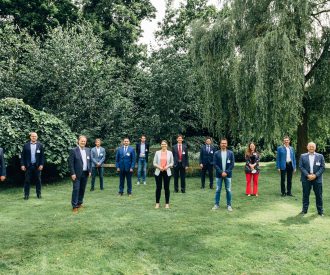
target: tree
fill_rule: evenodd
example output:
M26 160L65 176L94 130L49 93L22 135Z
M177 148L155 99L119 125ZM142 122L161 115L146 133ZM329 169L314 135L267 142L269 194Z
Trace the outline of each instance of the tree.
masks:
M284 134L297 135L297 148L298 154L304 151L308 138L317 138L318 128L311 119L316 113L323 122L321 110L328 112L330 108L329 93L329 81L330 75L329 56L330 28L329 20L321 20L322 16L329 15L328 1L313 0L281 1L263 0L259 1L245 0L231 0L220 13L218 19L213 25L201 24L194 29L194 39L191 52L194 58L196 69L202 80L205 102L211 106L204 112L207 123L215 132L220 133L230 134L243 141L263 139L271 144L280 141ZM311 124L315 131L307 132ZM328 132L322 132L329 137Z
M142 48L137 45L136 43L142 32L140 25L143 19L152 19L155 15L155 9L149 0L128 1L126 0L85 0L83 6L83 17L93 24L95 33L102 37L104 44L104 48L110 55L119 57L131 64L136 64Z
M54 116L41 111L38 111L23 103L23 101L15 98L6 98L0 100L0 114L1 118L0 123L0 145L4 148L6 159L11 162L15 156L19 156L21 152L23 144L27 141L30 132L33 131L37 132L40 138L40 141L44 144L45 148L46 166L52 165L56 167L58 173L62 176L68 171L67 164L67 159L69 155L69 149L73 147L76 143L76 138L68 126L62 121Z
M47 28L52 28L69 23L75 22L79 19L78 8L71 0L60 0L56 1L42 0L31 0L27 1L17 0L0 1L0 21L13 21L13 23L21 28L25 28L32 34L42 36L47 33Z

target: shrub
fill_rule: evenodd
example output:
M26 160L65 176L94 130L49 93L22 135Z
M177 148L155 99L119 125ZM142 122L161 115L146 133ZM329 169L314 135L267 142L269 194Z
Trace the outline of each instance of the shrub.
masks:
M37 132L40 142L44 144L45 150L46 165L55 165L59 175L62 176L67 172L67 160L70 148L74 146L76 142L76 138L68 126L62 121L54 116L41 111L37 111L28 105L24 104L23 100L12 98L6 98L1 100L0 101L0 114L1 118L0 123L0 146L4 148L6 159L10 161L21 153L22 147L25 142L27 142L30 132L33 131Z

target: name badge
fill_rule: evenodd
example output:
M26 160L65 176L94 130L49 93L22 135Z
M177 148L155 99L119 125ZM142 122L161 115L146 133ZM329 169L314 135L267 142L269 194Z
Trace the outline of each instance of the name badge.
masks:
M126 153L127 156L130 156L130 153Z
M149 151L147 150L149 149L145 149L145 152Z
M103 156L103 153L100 153L100 156Z
M228 158L227 163L231 163L231 162Z
M182 154L185 155L185 152L183 150Z
M320 162L316 162L316 166L320 166Z
M213 154L213 151L210 151L211 154Z
M37 150L36 153L40 153L40 150Z
M90 159L89 155L88 157L87 155L87 160Z

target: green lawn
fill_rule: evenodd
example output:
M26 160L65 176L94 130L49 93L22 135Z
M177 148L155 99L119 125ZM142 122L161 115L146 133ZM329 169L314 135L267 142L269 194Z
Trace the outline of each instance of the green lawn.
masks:
M85 208L76 215L72 214L70 205L71 191L71 184L69 180L43 187L43 200L37 200L33 191L29 200L24 202L21 188L2 189L0 193L0 274L7 274L330 274L330 213L326 211L330 206L329 175L325 174L324 185L324 193L325 217L320 217L316 214L314 194L312 194L309 214L305 218L298 215L301 209L301 186L298 173L294 175L293 192L295 197L279 197L279 176L271 164L262 170L259 187L259 197L248 197L244 196L245 186L243 167L237 166L234 171L232 186L233 194L233 212L229 213L225 208L225 192L222 193L219 211L211 211L214 201L214 190L201 191L199 178L187 178L187 194L171 194L171 210L154 209L154 196L155 186L153 178L148 178L147 186L137 186L134 178L133 197L117 197L118 178L110 177L105 178L105 190L90 192L88 186L85 198ZM173 178L170 185L173 192ZM162 207L165 195L162 193Z

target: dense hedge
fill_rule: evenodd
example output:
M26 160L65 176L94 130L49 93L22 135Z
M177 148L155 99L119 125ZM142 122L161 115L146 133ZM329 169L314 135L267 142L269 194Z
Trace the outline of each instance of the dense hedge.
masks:
M45 149L46 165L52 165L56 167L59 175L63 176L67 170L67 161L69 149L75 145L76 141L76 137L67 125L62 121L54 116L41 111L38 111L25 104L22 100L13 98L7 98L0 100L0 146L4 148L6 160L10 162L14 158L20 155L23 144L29 140L29 133L32 131L38 132L39 140L44 145Z

